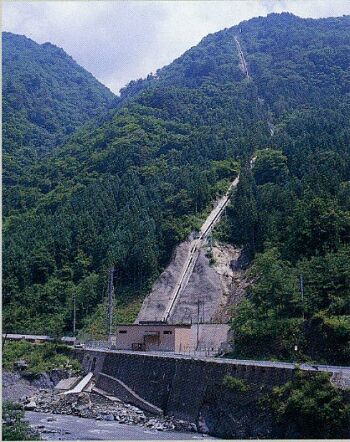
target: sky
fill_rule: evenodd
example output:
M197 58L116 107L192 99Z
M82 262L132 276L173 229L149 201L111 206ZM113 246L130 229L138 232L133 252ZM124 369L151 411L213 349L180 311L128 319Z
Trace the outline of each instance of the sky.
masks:
M150 1L113 0L107 1L37 1L4 0L3 3L2 30L24 35L39 43L50 42L62 48L100 81L116 93L131 80L146 77L148 73L153 72L172 61L207 35L256 16L265 16L269 13L287 11L302 17L310 17L314 18L345 15L350 15L350 0L251 0L242 1L226 0L207 1L203 0L191 1Z

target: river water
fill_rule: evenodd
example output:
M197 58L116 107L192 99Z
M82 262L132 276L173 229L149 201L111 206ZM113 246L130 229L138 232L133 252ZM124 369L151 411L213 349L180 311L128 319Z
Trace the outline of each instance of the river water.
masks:
M202 440L215 438L197 433L187 433L150 430L141 426L122 424L116 422L100 421L93 419L82 418L70 415L62 415L27 411L25 416L31 426L37 428L41 433L42 440L189 440L198 439Z

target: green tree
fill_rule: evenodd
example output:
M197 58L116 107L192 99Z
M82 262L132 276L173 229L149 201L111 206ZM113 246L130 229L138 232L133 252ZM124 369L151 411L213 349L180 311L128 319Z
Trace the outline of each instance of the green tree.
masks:
M305 373L298 371L293 380L280 387L275 387L271 396L270 401L278 422L286 428L287 434L285 433L287 437L315 438L345 438L349 436L350 426L350 407L346 402L342 391L334 387L330 383L328 373ZM288 434L288 428L292 430L292 434Z
M21 440L40 440L40 436L36 431L32 430L28 422L24 420L24 414L23 407L19 404L12 402L7 401L3 403L2 410L2 436L4 441L11 440L17 441Z
M256 242L258 217L256 203L256 190L250 167L246 166L242 170L240 174L240 178L234 200L232 212L232 238L235 243L245 246L250 252L254 254L256 247Z
M285 182L288 176L287 157L280 151L272 149L267 149L257 152L256 158L253 169L253 172L256 183L258 185L269 183L281 184Z

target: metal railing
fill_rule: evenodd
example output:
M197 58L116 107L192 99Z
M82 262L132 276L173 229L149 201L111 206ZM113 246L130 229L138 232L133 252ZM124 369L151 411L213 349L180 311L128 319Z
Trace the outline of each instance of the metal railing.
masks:
M106 349L111 349L111 343L107 340L88 340L84 342L84 347L87 348Z
M174 353L177 354L187 355L194 356L204 356L202 357L214 356L220 353L221 353L221 348L215 347L205 346L201 345L197 346L193 345L182 345L180 342L179 349Z

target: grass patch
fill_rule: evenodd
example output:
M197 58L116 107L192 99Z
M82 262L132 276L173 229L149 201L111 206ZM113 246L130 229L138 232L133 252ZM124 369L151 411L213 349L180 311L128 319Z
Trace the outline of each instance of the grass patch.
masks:
M14 342L9 341L5 343L2 360L4 369L13 371L15 362L19 360L23 360L29 365L25 372L36 374L44 372L48 372L54 369L71 369L75 372L79 372L81 368L80 364L77 360L70 358L70 348L62 344L51 343L35 344L24 341Z

